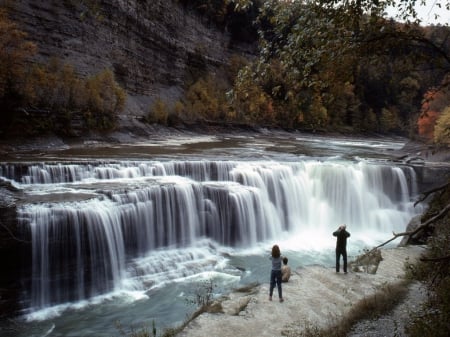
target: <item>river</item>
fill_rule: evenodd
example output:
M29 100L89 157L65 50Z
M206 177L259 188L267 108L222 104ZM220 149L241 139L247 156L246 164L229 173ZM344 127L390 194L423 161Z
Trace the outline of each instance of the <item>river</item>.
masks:
M129 144L86 143L82 145L10 153L0 164L0 175L23 193L24 199L18 207L18 224L23 229L24 237L31 239L31 254L25 258L22 279L21 316L2 325L2 336L120 336L117 323L126 329L156 326L158 332L181 323L196 309L197 295L222 296L232 289L251 283L268 283L270 269L269 253L273 244L278 244L294 270L314 263L334 268L334 240L331 233L344 222L351 234L348 250L350 258L390 238L392 231L403 231L411 218L423 211L422 206L412 206L418 194L416 172L413 166L393 161L393 154L408 141L401 138L336 138L298 134L268 135L247 135L176 136Z

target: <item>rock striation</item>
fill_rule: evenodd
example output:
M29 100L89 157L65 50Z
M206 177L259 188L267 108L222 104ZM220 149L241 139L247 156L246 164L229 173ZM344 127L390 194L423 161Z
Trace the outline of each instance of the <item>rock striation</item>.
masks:
M137 0L65 1L46 1L18 0L8 3L10 15L18 24L21 29L28 33L28 38L38 45L38 61L45 61L54 58L73 65L78 73L83 76L92 75L106 68L113 70L117 80L129 94L125 115L138 116L148 112L148 107L154 99L159 98L174 102L179 98L185 85L191 83L207 70L211 71L226 63L232 54L244 54L251 51L251 47L234 39L228 32L220 30L200 17L193 10L188 10L175 0L164 0L142 1Z

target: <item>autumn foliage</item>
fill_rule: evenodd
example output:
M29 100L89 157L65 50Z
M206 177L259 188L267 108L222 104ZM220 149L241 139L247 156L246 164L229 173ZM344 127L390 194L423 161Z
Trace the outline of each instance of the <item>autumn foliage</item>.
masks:
M435 128L437 122L444 110L450 106L450 91L444 87L445 88L440 89L436 89L430 90L424 95L424 100L422 106L421 113L417 123L418 125L418 132L420 136L430 141L436 139ZM441 139L443 129L440 133L441 135L437 137Z
M18 28L16 24L9 19L5 10L0 9L0 132L9 133L18 131L22 134L29 134L52 131L65 134L70 134L74 118L82 122L81 129L112 130L115 126L118 113L123 109L126 99L126 93L117 83L111 70L105 69L96 74L83 78L79 76L73 66L67 64L56 58L51 59L46 63L39 63L33 62L33 57L36 52L36 46L27 40L27 35Z

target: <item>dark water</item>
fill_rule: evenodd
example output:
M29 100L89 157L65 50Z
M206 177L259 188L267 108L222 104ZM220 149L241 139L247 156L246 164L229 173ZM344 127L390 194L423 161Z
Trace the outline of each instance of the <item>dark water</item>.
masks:
M391 161L391 154L404 145L404 139L354 139L283 135L250 137L220 136L173 138L146 143L123 145L85 144L81 146L9 154L0 173L26 194L26 201L19 211L24 226L30 226L33 237L32 287L23 291L23 315L0 331L6 336L118 336L117 322L126 328L156 325L158 330L179 324L196 308L189 303L211 282L214 286L212 296L221 296L234 288L252 283L267 283L270 270L268 257L272 244L278 243L294 269L317 263L332 268L334 261L334 240L330 233L341 223L346 223L352 235L349 245L350 257L389 238L392 231L402 231L411 217L422 211L412 205L417 192L413 167L395 166ZM69 244L54 245L55 235L70 236ZM84 258L88 246L90 255L99 257L94 265ZM75 273L65 267L67 261L74 265ZM89 275L82 276L82 271L88 269Z

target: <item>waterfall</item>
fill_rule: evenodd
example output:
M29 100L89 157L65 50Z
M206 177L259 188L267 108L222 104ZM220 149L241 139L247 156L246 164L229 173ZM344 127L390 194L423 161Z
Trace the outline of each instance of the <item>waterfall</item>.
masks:
M166 279L197 272L195 265L205 268L209 259L201 253L194 253L194 247L205 240L207 249L214 251L220 247L251 247L286 235L315 246L322 235L327 235L339 224L344 223L362 238L380 232L402 231L412 216L422 211L413 207L412 198L415 192L415 177L413 168L378 165L361 162L324 162L313 160L297 162L249 161L199 161L127 161L119 162L22 164L15 168L13 164L0 165L0 174L20 188L31 197L45 195L45 202L29 203L18 208L21 225L30 232L32 243L32 267L27 302L31 308L42 308L61 303L79 301L119 289L131 279L137 281L131 286L138 289L158 282L152 275L163 275ZM171 273L151 255L160 253L158 260L170 261Z

